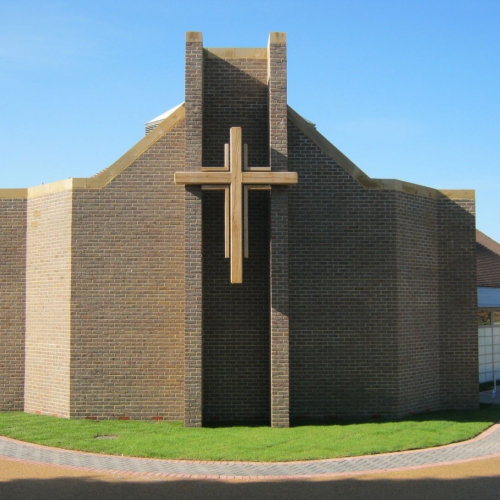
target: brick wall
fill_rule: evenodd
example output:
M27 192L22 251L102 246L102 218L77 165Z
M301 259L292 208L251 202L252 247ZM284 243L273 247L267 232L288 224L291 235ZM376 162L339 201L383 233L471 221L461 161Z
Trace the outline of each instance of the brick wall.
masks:
M71 334L70 313L71 291L71 236L72 214L72 193L67 191L28 199L27 228L26 289L26 367L25 390L25 411L32 413L53 414L63 417L70 417L70 340Z
M440 263L438 233L438 204L435 199L395 192L396 202L397 237L396 241L397 257L396 267L397 271L398 335L399 349L398 372L399 415L405 415L411 412L421 412L427 410L435 410L440 408L440 375L439 364L440 360L439 267Z
M26 199L0 199L0 346L0 400L0 411L21 411L23 407L24 379L24 344L25 322L25 302L26 236Z
M341 169L292 124L289 128L289 168L299 172L299 185L290 190L290 384L292 417L369 417L375 415L397 417L429 409L477 407L477 358L474 244L474 216L469 213L471 202L436 199L393 191L366 190Z
M204 191L203 196L203 407L203 421L258 421L270 423L270 401L269 272L269 191L249 191L249 258L244 259L243 285L230 285L229 259L224 258L224 191Z
M158 416L168 419L183 419L184 413L184 189L173 184L173 175L184 161L184 122L180 122L113 181L101 190L75 191L73 210L73 244L71 396L71 417L84 417L149 419Z
M269 332L269 193L256 191L249 194L249 228L250 258L244 259L243 284L231 286L229 276L229 259L224 259L224 192L203 191L203 421L270 421L269 363L270 355ZM205 53L203 72L203 166L224 166L224 144L229 142L230 127L242 126L242 139L248 146L249 166L267 166L269 160L267 88L267 59L254 57L222 59L207 49Z
M283 34L272 34L266 60L260 52L238 52L248 56L226 58L223 51L203 49L200 32L186 34L186 118L103 189L66 192L29 199L27 216L26 337L26 410L72 417L185 419L186 426L200 426L203 421L270 421L273 426L288 426L288 417L341 417L399 416L424 409L477 407L477 367L474 208L469 200L432 199L388 190L366 190L286 118L286 47ZM299 186L250 193L250 258L245 260L243 285L229 284L229 260L224 258L224 193L173 185L173 172L224 165L223 149L232 126L242 127L251 166L270 165L273 170L299 172ZM18 355L22 310L14 307L0 312L14 318L15 329L7 331L2 323L2 336ZM22 273L22 252L0 264L0 275L10 277L13 270ZM23 247L20 228L7 221L7 228ZM17 282L8 292L21 297L22 287ZM9 371L11 367L0 357L0 370ZM15 217L21 217L22 209L15 208Z
M223 59L205 50L203 74L203 166L224 166L224 144L229 142L229 132L231 127L242 127L242 142L248 145L249 166L268 166L269 160L267 85L267 59L250 58L240 59Z
M445 198L440 201L437 221L438 225L440 252L440 296L441 392L441 400L443 407L453 409L476 409L478 405L477 393L478 373L477 308L477 298L474 202L470 200L450 200Z
M274 427L288 427L290 410L289 391L289 227L288 187L277 186L272 188L270 224L271 236L270 269L271 291L271 424ZM268 50L268 75L269 165L273 171L283 172L288 170L287 81L286 33L271 33L269 37Z
M367 191L290 123L289 128L289 169L299 173L299 185L290 189L289 197L290 349L290 418L311 417L369 417L373 415L395 415L398 411L398 357L396 255L396 205L393 193L385 191Z
M202 425L202 194L200 186L191 186L184 189L184 209L185 213L184 228L185 262L184 274L185 280L185 380L184 422L187 427L197 427ZM203 125L203 49L201 33L194 32L186 34L185 87L185 106L186 110L185 131L186 137L184 167L186 171L198 171L202 165ZM179 186L181 193L183 188Z

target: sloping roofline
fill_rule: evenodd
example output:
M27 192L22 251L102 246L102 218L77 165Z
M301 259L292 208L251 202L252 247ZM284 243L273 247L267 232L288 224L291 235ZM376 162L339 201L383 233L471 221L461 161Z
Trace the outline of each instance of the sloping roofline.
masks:
M174 127L181 120L185 117L185 107L183 102L165 115L160 115L163 119L159 124L115 162L110 166L90 178L71 178L25 189L0 189L0 199L19 199L36 197L68 190L85 189L102 189L114 179L156 142ZM448 198L454 200L475 200L475 190L439 190L395 179L372 179L360 169L348 158L322 135L318 132L313 124L301 116L292 108L288 106L288 118L327 155L331 157L334 161L366 189L378 189L398 191L410 194L435 198Z
M315 125L305 119L288 105L289 119L326 154L332 158L335 162L363 186L367 189L379 189L399 191L411 194L435 198L441 198L446 197L453 200L475 200L475 190L440 190L395 179L377 179L371 178L365 173L322 135L316 130Z
M153 130L140 140L130 149L110 166L91 177L87 178L71 178L25 189L0 189L0 199L32 198L65 191L69 191L79 189L102 189L114 179L185 117L185 110L184 103L181 104L170 110L170 112Z

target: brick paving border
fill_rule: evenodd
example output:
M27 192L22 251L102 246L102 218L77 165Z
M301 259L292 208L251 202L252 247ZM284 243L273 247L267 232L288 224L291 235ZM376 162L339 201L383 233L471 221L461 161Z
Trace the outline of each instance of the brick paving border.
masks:
M229 480L290 480L347 476L405 470L463 463L490 458L500 457L500 424L496 424L469 441L425 449L337 459L325 459L309 461L281 462L266 463L262 462L252 462L169 460L128 457L72 451L27 443L0 436L0 458L28 464L60 466L75 470L94 472L102 472L130 476L139 476L160 479L206 479Z

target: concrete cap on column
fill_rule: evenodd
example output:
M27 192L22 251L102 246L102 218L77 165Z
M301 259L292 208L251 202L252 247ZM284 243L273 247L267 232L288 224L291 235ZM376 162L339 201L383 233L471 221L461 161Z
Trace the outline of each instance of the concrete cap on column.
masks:
M269 44L285 44L286 42L286 32L271 32L269 35Z
M186 32L186 42L202 42L202 32L194 31L190 31Z

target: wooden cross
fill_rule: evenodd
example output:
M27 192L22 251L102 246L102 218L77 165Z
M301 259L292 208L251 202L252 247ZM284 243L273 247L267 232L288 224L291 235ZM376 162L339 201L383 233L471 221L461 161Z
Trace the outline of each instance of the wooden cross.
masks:
M247 197L248 189L262 189L274 185L289 185L298 183L297 172L272 172L269 167L248 167L247 152L245 144L244 166L242 170L242 128L233 126L230 130L230 144L225 144L225 167L210 167L202 168L201 172L178 172L174 174L174 183L182 185L201 185L203 189L225 189L225 207L226 219L225 239L226 257L230 258L231 284L241 284L243 277L243 249L245 245L245 255L248 250L248 234L243 242L243 232L247 233Z

